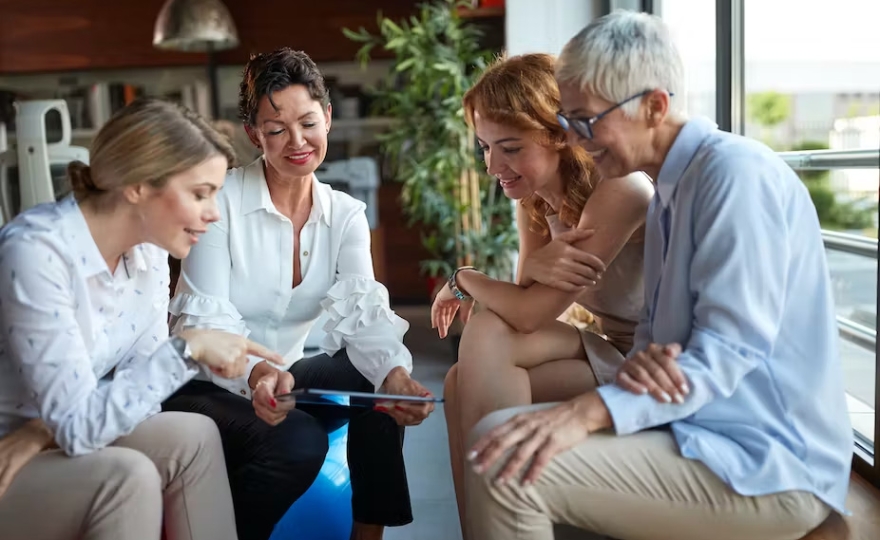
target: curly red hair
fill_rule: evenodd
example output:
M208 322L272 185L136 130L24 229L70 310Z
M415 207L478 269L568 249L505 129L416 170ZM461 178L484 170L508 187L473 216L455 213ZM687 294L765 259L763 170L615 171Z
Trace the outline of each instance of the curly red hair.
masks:
M535 133L539 143L557 148L560 154L560 175L565 189L561 207L558 211L559 219L568 226L576 226L586 202L593 190L594 164L589 154L580 147L574 147L566 145L566 133L558 122L556 115L560 107L560 93L554 76L555 58L548 54L526 54L510 57L500 57L487 68L473 87L466 92L463 103L466 120L473 128L475 111L492 122L511 126ZM551 210L549 204L540 197L533 194L520 202L528 210L531 220L531 230L546 236L549 232L546 216Z

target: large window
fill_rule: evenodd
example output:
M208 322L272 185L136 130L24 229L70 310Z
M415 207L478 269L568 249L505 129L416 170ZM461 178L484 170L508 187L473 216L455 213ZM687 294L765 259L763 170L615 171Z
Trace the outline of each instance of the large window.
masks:
M880 192L880 54L880 35L875 28L880 16L880 2L874 0L656 0L647 3L671 28L681 50L687 72L688 112L713 118L721 128L759 139L780 153L797 172L809 190L822 225L840 332L840 356L854 436L854 465L856 470L880 486L880 461L873 458L879 422L876 413L878 397L877 311L878 301L878 196Z
M856 237L877 238L878 202L880 175L877 168L857 168L845 158L857 150L877 150L880 145L880 42L875 24L880 17L880 3L875 0L839 0L833 3L801 0L743 0L745 134L760 140L779 152L829 150L840 152L842 167L798 172L812 196L823 229L837 234L826 234L829 267L832 277L839 324L841 328L840 350L850 413L856 437L868 454L873 454L875 435L876 384L877 272L876 241L862 241Z
M716 59L715 46L716 42L715 19L716 15L715 4L712 0L665 0L655 3L656 10L670 28L682 56L686 74L686 95L679 98L687 100L686 110L691 115L699 115L714 119L716 108Z

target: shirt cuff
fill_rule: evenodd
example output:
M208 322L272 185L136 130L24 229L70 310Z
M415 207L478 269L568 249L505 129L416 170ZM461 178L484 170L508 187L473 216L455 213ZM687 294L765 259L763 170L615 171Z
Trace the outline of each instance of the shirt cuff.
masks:
M244 374L240 377L229 379L215 374L206 367L204 368L205 372L214 384L246 399L252 400L252 392L248 383L251 374L255 366L265 360L255 356L249 356L247 365L246 365ZM268 365L273 365L270 361Z
M375 374L370 381L374 386L375 390L378 394L380 390L390 372L397 367L403 367L410 375L412 371L411 361L406 358L397 355L397 357L390 359L378 367Z
M613 384L607 384L597 388L597 392L603 401L612 419L615 433L619 435L626 435L638 432L654 425L658 425L663 422L655 422L655 415L659 408L677 406L658 403L651 394L636 395Z

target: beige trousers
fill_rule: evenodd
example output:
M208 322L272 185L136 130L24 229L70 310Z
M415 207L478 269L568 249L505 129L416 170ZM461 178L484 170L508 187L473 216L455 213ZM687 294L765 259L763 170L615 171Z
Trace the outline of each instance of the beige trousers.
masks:
M70 457L57 450L40 453L21 470L0 502L0 537L5 540L160 540L163 521L168 540L235 540L237 536L231 495L219 433L213 421L203 415L174 412L156 414L138 426L133 433L118 440L111 446L84 456Z
M619 437L606 433L593 434L587 441L553 459L533 486L524 488L514 481L500 487L491 482L496 470L480 476L466 466L469 538L481 540L553 540L553 523L562 523L621 540L796 540L821 524L831 510L811 494L802 492L786 492L768 496L748 497L738 495L700 462L681 457L672 434L665 430L649 430L634 435ZM471 445L482 435L520 412L549 407L555 404L540 404L497 411L484 418L473 430L470 440Z

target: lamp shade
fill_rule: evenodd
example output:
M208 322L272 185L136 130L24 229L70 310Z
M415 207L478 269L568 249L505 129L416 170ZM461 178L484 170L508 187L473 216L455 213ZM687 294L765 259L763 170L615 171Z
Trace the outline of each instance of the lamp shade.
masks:
M163 49L197 52L217 51L236 47L239 41L235 25L227 8L221 0L166 0L155 22L153 45L158 48Z

